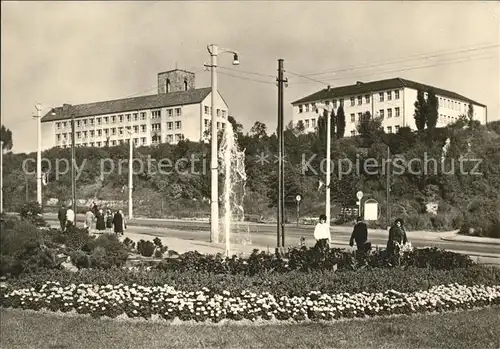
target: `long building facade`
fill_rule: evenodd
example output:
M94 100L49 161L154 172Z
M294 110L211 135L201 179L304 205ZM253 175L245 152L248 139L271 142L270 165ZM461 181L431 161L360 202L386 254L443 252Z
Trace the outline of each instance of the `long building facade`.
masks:
M174 144L184 139L188 139L192 141L205 141L211 118L211 87L195 89L195 73L177 69L158 74L158 94L76 105L65 104L60 107L54 108L42 117L42 148L46 149L56 146L70 146L72 141L71 119L74 118L75 126L75 143L78 146L99 147L119 145L127 141L131 136L136 146L148 146L163 143L169 143ZM224 129L228 116L228 106L219 92L216 97L217 128Z
M479 103L459 94L439 88L400 78L393 78L385 80L374 81L365 83L359 81L353 85L331 88L329 87L293 102L293 124L297 125L301 120L304 126L305 132L313 132L316 128L317 122L320 112L316 107L316 103L325 103L334 109L337 114L338 108L342 103L346 121L345 136L355 136L357 132L357 124L364 113L369 112L372 116L381 118L385 133L397 133L400 127L409 127L415 130L416 126L414 118L415 109L414 104L417 99L417 91L422 90L427 96L427 91L433 90L438 98L439 106L438 111L439 117L437 127L443 127L458 120L460 115L467 115L469 104L473 104L473 118L483 124L487 123L487 109L486 105Z

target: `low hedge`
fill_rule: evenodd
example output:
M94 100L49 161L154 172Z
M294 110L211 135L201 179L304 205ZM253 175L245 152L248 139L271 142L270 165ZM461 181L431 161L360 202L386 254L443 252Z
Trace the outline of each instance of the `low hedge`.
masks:
M428 268L443 270L449 270L459 268L465 268L475 265L469 256L434 248L413 249L390 257L385 250L375 250L365 254L338 249L333 249L317 245L312 248L303 247L291 249L283 256L265 253L264 251L255 250L248 258L239 258L235 256L228 259L221 254L215 255L205 255L196 251L184 253L177 258L165 259L156 267L161 270L193 271L226 274L237 274L254 275L262 272L279 273L285 273L293 271L299 271L308 272L316 270L355 270L361 268L381 268L399 265L407 267Z
M301 295L314 290L326 293L361 292L365 291L376 292L383 292L388 289L393 289L402 292L411 292L419 290L425 290L437 285L455 283L466 285L500 285L500 268L475 265L468 268L460 268L452 270L439 270L413 267L405 268L379 268L337 272L327 271L313 271L306 273L297 271L281 274L272 274L263 272L250 276L242 274L229 275L195 271L188 271L160 270L140 268L131 270L120 268L101 270L82 269L74 273L68 271L54 269L36 273L26 274L16 278L8 279L7 283L14 288L38 288L47 281L59 282L63 286L71 284L117 285L121 284L126 285L161 286L167 284L172 286L181 291L196 291L206 287L217 292L221 292L225 290L238 293L244 290L255 292L270 292L277 295Z

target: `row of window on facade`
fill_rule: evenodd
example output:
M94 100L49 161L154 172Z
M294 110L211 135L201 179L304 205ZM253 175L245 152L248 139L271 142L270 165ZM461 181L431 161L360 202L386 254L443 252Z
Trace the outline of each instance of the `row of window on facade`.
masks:
M124 129L131 132L133 128L133 133L144 133L147 129L147 125L143 124L144 125L138 125L122 127L98 130L80 131L75 132L76 139L87 138L88 135L90 138L99 137L105 136L106 137L110 135L114 136L118 134L120 136L124 136ZM182 124L181 121L176 121L174 122L167 122L167 130L173 130L175 124L175 129L178 130L182 128ZM57 140L66 139L67 135L71 138L71 133L63 133L61 134L56 134ZM161 123L151 125L153 131L161 131Z
M225 129L225 123L223 122L217 122L217 129ZM210 120L208 119L204 119L204 128L207 129L210 125Z
M86 147L88 146L93 147L102 147L106 146L107 142L105 141L97 141L95 142L84 142L77 145L81 146ZM173 135L169 134L171 135L166 135L166 142L171 143L175 141L178 142L184 138L182 134L177 134ZM143 145L147 145L147 137L141 137L139 138L134 138L133 141L136 146ZM124 144L128 140L121 139L119 140L110 140L109 143L110 146L114 146ZM152 139L152 144L157 144L161 142L161 137L155 135ZM65 146L68 144L64 144Z
M396 101L400 99L400 90L395 90L393 91L379 92L379 101L384 102L386 98L388 101L393 99L393 94ZM299 105L299 113L314 111L318 112L318 109L316 107L316 103L309 104ZM363 104L363 95L350 97L350 106L361 105ZM337 108L337 105L344 105L344 98L339 99L334 99L331 101L325 101L324 103L328 106L332 104L333 108ZM370 94L366 94L364 97L364 103L369 104L371 100Z
M400 126L398 125L393 126L395 127L389 126L387 126L387 133L393 133L394 130L394 133L398 133L400 128ZM356 130L351 130L350 134L352 135L350 136L355 136L356 134Z
M400 109L401 108L398 107L394 108L394 116L393 113L393 109L388 107L387 112L387 118L398 117L400 116ZM316 126L316 119L311 119L311 123L310 124L309 119L305 119L307 120L304 120L304 124L305 128L314 127ZM380 109L378 113L378 117L385 118L385 111L384 109ZM353 112L350 115L350 121L353 123L357 122L356 121L356 116ZM358 116L358 122L362 117L363 113L359 112L357 116Z
M103 124L129 122L142 120L146 120L146 112L142 112L138 113L133 113L123 114L108 116L94 117L77 120L75 120L75 127L81 127L98 125L99 126ZM182 115L182 108L172 108L166 110L167 116L171 117L175 116L178 117ZM71 126L71 121L65 121L63 122L56 122L56 129L65 128ZM157 118L161 117L161 109L157 110L151 110L151 118Z
M225 118L227 117L227 111L225 110L217 109L216 112L216 117L220 117ZM204 106L204 114L207 115L211 115L212 111L212 108L208 106Z
M458 111L465 113L468 111L468 103L464 103L457 101L450 100L445 98L439 97L438 100L438 106L442 108L445 108Z

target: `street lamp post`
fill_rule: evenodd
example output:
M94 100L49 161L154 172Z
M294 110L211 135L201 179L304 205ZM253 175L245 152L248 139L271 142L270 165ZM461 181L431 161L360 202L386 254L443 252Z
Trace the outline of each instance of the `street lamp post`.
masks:
M129 219L133 219L133 203L132 199L133 187L133 137L132 139L133 133L129 131L129 166L128 187L128 215Z
M214 44L206 46L211 57L211 61L210 65L204 65L211 68L211 147L211 220L210 218L211 226L210 242L218 242L218 228L219 218L218 195L218 171L217 122L216 105L217 85L217 58L219 53L224 53L228 52L233 54L233 65L239 65L238 54L236 51L220 48Z
M37 116L36 114L37 122L37 170L36 174L37 186L37 201L39 205L42 205L42 185L41 162L41 113L42 107L40 104L36 104L35 107L37 111Z
M3 212L3 147L4 141L2 140L0 140L0 214L4 213Z
M72 195L72 209L75 215L75 222L76 220L76 193L75 172L76 161L75 150L75 126L74 113L72 113L71 116L71 173Z
M331 193L330 191L331 173L331 122L330 107L322 103L317 104L318 109L322 108L327 119L327 142L326 157L327 161L326 166L326 180L325 184L326 188L325 207L325 214L327 218L328 225L330 226L331 206Z

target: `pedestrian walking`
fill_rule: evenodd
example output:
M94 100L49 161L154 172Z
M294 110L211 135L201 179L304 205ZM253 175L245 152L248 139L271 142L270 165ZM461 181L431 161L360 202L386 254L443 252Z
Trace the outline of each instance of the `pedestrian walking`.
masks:
M95 216L91 209L92 208L89 208L86 213L85 218L84 228L90 233L92 232L92 224L94 220Z
M104 213L102 209L101 208L98 212L96 219L96 228L99 233L101 233L106 230L106 226Z
M66 228L67 212L65 205L63 203L60 208L58 212L58 219L60 223L60 228L62 232L64 232Z
M328 223L327 225L326 219L327 221L326 215L322 214L319 218L319 221L315 227L314 233L314 237L317 241L316 245L322 247L330 246L331 240L330 227Z
M74 227L75 225L75 213L72 208L68 208L66 212L66 229L69 229Z
M395 255L393 254L399 253L400 248L407 243L407 237L406 232L404 228L403 220L399 218L395 220L394 225L390 228L389 232L389 236L387 244L387 251L390 256Z
M115 213L113 220L114 231L116 234L120 234L123 235L126 228L126 223L125 218L121 209Z
M357 248L357 250L361 252L368 252L371 248L371 244L368 240L368 229L366 223L363 222L362 217L358 216L356 220L357 223L355 224L350 240L349 244L352 248L355 241Z
M113 215L111 209L108 208L106 214L106 227L108 231L109 232L111 233L112 232L113 224Z

